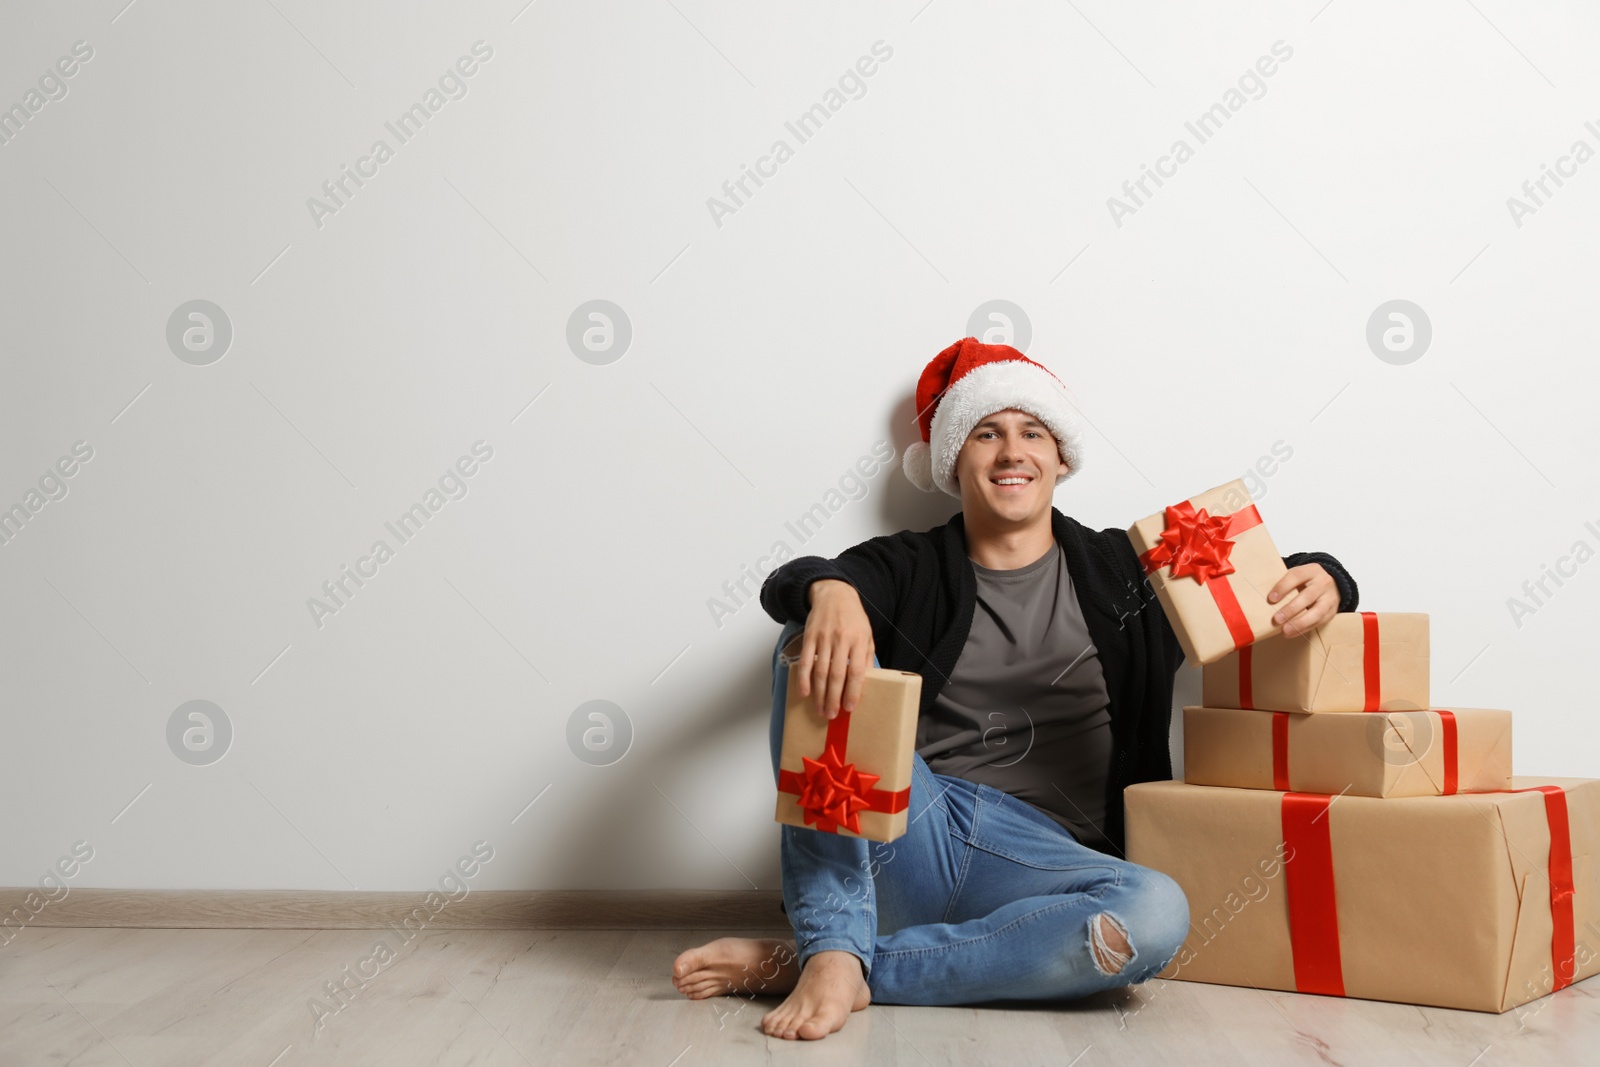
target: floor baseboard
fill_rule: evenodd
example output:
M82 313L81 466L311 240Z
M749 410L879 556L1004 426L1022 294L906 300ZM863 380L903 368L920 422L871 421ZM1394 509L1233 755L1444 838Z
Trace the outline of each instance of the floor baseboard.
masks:
M436 928L489 929L565 928L578 929L728 929L781 931L788 926L778 891L707 891L685 890L608 891L595 890L517 891L472 890L455 899L434 891L404 892L256 890L144 890L77 888L51 903L37 889L0 889L0 941L8 940L22 927L117 928L363 929L406 924Z

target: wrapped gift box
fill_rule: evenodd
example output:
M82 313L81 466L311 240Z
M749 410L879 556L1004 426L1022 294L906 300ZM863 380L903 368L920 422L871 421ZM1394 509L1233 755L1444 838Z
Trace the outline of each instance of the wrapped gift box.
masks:
M1424 709L1429 707L1429 616L1421 613L1340 612L1306 634L1260 640L1203 667L1203 701L1206 706L1305 712L1351 712Z
M868 668L857 708L828 720L817 710L818 689L804 699L798 694L799 671L790 670L779 770L776 820L781 823L886 842L905 833L922 678L916 672Z
M1384 799L1154 782L1132 785L1125 792L1128 858L1174 877L1189 898L1191 934L1162 977L1494 1012L1502 1012L1600 971L1600 780L1517 777L1512 792Z
M1208 665L1240 648L1280 630L1271 620L1275 612L1294 598L1269 605L1265 596L1288 571L1241 479L1232 481L1138 521L1127 531L1189 662Z
M1184 779L1188 784L1380 797L1433 796L1467 792L1505 791L1511 788L1512 732L1510 711L1490 709L1437 709L1357 715L1320 715L1191 706L1183 708Z

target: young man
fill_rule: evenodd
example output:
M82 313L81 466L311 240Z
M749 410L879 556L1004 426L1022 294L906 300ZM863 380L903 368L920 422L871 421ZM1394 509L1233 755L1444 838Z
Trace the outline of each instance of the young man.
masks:
M919 1005L1068 998L1144 980L1163 969L1180 948L1189 926L1188 902L1171 878L1123 859L1123 786L1172 777L1168 741L1172 684L1182 653L1123 528L1092 531L1052 507L1053 489L1082 466L1081 442L1063 386L1048 370L1015 350L966 338L940 353L924 370L916 392L923 440L908 447L903 466L913 483L960 498L963 510L939 528L871 538L833 560L802 556L773 571L760 591L763 608L784 627L775 652L771 745L776 774L790 662L800 668L799 693L817 692L827 718L856 706L868 664L920 672L923 684L906 835L887 844L785 825L780 832L784 901L796 941L723 938L681 953L673 968L673 984L688 997L789 993L761 1022L766 1034L788 1038L823 1038L872 1001ZM1290 571L1268 594L1286 636L1303 634L1357 603L1356 584L1331 555L1299 552L1284 559Z

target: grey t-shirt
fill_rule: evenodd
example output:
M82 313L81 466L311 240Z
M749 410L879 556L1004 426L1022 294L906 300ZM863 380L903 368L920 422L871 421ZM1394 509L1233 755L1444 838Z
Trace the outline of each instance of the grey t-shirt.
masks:
M1112 748L1109 700L1097 651L1089 635L1060 544L1034 562L1015 570L995 570L973 563L977 581L977 599L971 630L952 674L918 724L917 749L934 772L987 784L1034 805L1089 847L1109 848L1103 833L1106 786Z

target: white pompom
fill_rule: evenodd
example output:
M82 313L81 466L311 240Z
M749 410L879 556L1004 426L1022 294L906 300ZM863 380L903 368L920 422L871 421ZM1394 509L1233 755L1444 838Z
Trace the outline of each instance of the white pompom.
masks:
M919 440L906 447L903 456L903 470L908 479L918 488L925 492L936 492L932 477L931 460L931 452L928 444Z

